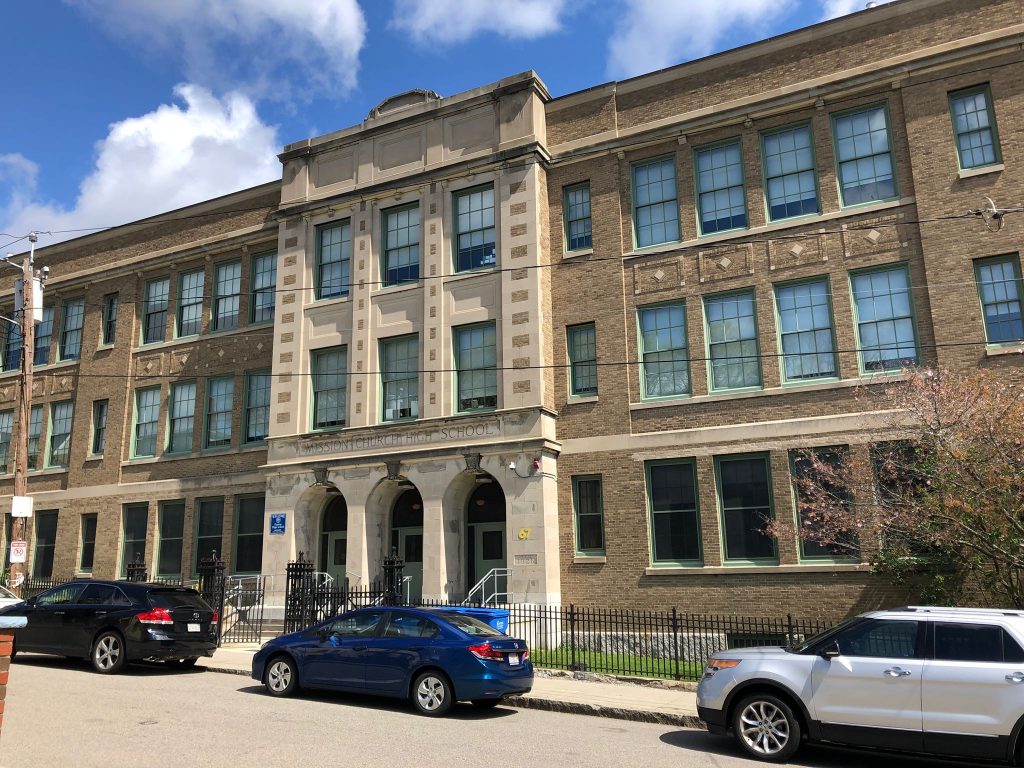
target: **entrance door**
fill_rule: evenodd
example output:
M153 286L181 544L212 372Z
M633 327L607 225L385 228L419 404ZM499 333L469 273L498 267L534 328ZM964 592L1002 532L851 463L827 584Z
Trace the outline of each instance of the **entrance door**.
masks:
M346 578L347 548L347 505L343 496L338 494L330 497L323 510L321 522L320 547L320 558L318 570L331 576L336 589L343 586Z
M325 532L327 543L327 562L324 570L334 579L334 584L340 586L346 578L347 550L347 532Z
M483 578L494 569L502 569L506 567L505 539L506 527L504 523L481 523L473 526L474 548L475 557L474 564L474 570L477 581ZM500 576L493 581L489 581L485 589L485 597L494 592L500 593L499 601L504 601L504 594L507 590L507 580L506 576Z
M481 593L472 591L477 584L494 569L505 569L508 564L506 533L506 500L501 486L492 478L479 481L469 498L466 516L467 590L475 600L486 600L497 592L499 601L507 601L507 577L501 576L488 581Z
M399 555L404 561L403 577L409 577L408 581L403 588L403 597L414 603L422 597L423 565L423 527L405 527L392 529L392 546L396 548Z

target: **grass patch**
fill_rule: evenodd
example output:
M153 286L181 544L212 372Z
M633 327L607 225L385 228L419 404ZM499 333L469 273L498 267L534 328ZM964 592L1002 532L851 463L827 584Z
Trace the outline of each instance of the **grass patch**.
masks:
M670 679L676 679L676 663L669 659L589 651L576 651L576 670L605 674ZM548 649L531 648L530 659L536 667L555 669L571 669L573 655L568 648ZM704 662L680 660L678 667L679 679L686 680L698 680L702 674Z

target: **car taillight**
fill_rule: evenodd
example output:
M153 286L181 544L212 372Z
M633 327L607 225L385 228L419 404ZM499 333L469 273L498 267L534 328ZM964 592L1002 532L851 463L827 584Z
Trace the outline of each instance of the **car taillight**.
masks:
M215 610L212 615L211 622L211 624L217 624L219 620L219 611Z
M505 656L504 653L493 648L487 643L469 646L468 649L473 655L480 659L484 660L503 661Z
M149 611L137 614L136 619L141 623L145 624L172 625L174 622L169 612L163 608L155 608Z
M521 655L521 659L524 661L528 659L529 659L530 653L529 649L528 648L524 649L524 650Z

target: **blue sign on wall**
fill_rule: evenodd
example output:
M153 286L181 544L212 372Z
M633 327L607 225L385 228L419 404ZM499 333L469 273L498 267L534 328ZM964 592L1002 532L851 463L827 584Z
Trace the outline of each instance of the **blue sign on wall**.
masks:
M286 530L286 523L287 513L273 513L270 517L270 535L284 535Z

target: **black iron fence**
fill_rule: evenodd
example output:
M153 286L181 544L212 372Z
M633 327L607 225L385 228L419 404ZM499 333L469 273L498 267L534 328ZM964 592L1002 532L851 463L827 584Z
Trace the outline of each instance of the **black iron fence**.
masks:
M21 598L26 600L47 590L69 582L72 579L64 578L50 578L46 579L34 578L28 578L22 583L19 593Z

